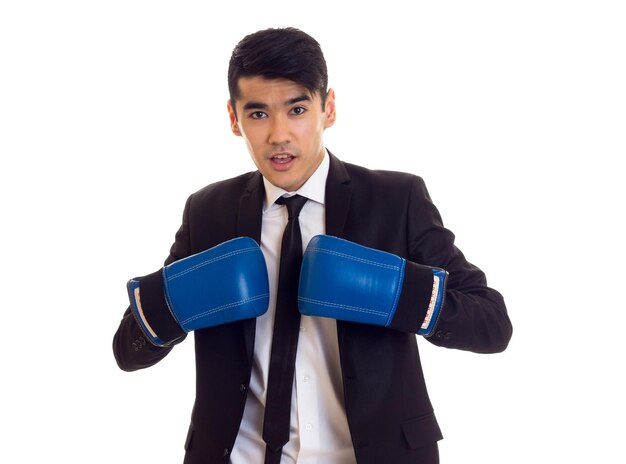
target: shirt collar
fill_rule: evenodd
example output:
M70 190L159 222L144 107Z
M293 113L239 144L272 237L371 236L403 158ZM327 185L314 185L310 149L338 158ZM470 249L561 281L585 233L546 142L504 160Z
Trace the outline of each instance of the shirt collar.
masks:
M266 194L263 210L264 212L271 208L275 201L283 195L290 196L298 194L323 205L325 204L325 187L330 165L328 152L325 149L324 157L320 165L316 170L302 186L301 188L294 192L289 192L272 184L263 176L263 180Z

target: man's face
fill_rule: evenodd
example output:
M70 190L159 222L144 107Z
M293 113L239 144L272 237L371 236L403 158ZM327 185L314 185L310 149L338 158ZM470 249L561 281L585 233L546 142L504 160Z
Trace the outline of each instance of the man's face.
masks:
M324 156L323 131L334 124L335 118L334 92L329 90L325 104L325 111L322 112L321 97L317 93L313 94L301 85L289 80L281 79L266 79L259 76L240 78L238 82L240 97L236 102L236 114L229 101L228 109L233 133L244 138L251 156L262 175L274 185L289 191L294 191L300 188L316 170Z

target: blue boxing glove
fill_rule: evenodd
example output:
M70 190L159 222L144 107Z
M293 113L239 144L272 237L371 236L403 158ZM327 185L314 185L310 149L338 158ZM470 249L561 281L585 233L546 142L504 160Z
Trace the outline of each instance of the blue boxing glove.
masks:
M157 272L144 277L130 280L127 285L133 313L140 327L152 343L158 346L168 346L184 336L186 332L259 316L267 312L269 301L269 288L266 264L258 244L250 238L240 237L223 243L212 248L167 265Z
M303 256L298 297L300 311L303 315L328 317L340 320L377 325L428 336L433 332L443 304L447 272L441 269L413 263L393 254L366 247L341 239L325 235L318 235L311 239Z

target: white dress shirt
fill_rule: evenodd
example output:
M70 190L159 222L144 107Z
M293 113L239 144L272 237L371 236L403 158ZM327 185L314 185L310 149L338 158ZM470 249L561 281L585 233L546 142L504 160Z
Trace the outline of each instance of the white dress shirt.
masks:
M335 319L301 316L291 408L290 441L284 446L281 464L352 464L356 463L345 412L336 325ZM252 372L242 423L231 456L231 464L255 464L264 462L265 444L262 438L263 422L276 300L280 251L283 231L287 223L287 211L284 205L274 204L279 197L297 194L309 198L300 214L299 219L304 251L312 236L325 233L325 188L330 162L327 152L321 164L315 172L297 192L288 192L273 185L264 178L266 196L263 209L261 247L267 264L270 292L269 310L257 319Z

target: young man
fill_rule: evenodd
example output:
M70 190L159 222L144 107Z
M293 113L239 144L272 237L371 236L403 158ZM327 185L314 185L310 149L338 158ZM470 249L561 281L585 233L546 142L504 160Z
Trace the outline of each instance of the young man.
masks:
M197 392L186 445L185 463L395 463L438 463L437 442L442 436L425 388L415 333L436 345L485 353L503 351L513 332L501 294L486 286L485 275L454 246L454 235L445 229L421 179L405 173L373 171L340 161L324 148L323 133L335 120L335 94L327 88L326 64L317 41L296 28L261 30L244 38L233 51L228 72L230 96L228 112L233 133L243 138L259 171L210 185L188 197L181 226L163 270L129 281L130 305L114 338L114 352L120 368L129 371L151 366L160 360L191 331L195 332Z

